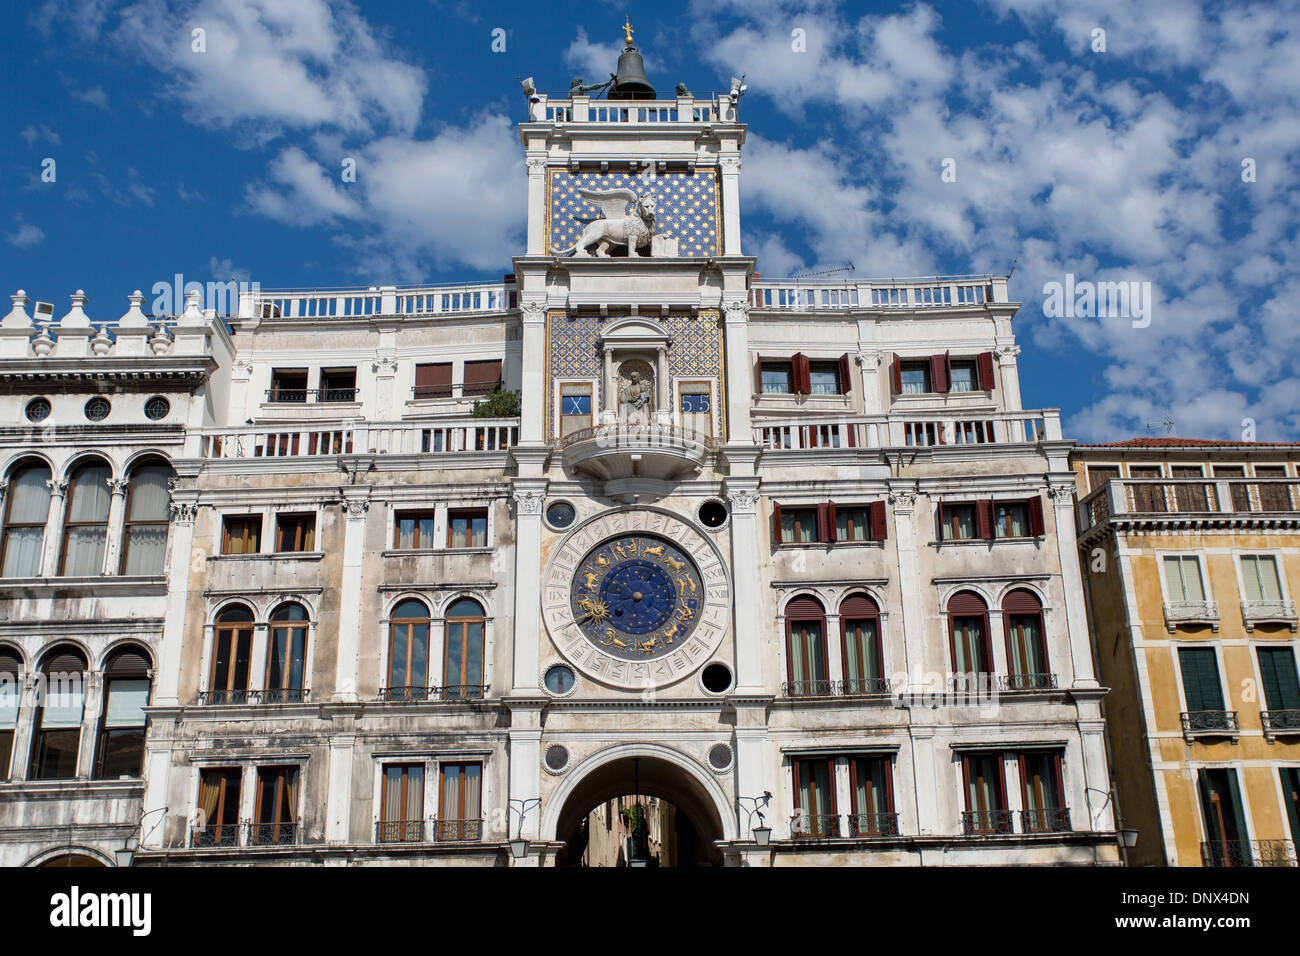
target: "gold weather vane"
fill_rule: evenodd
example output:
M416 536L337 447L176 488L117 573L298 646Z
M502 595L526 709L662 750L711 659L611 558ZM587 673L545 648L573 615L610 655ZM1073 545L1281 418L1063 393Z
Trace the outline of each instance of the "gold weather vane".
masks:
M625 26L624 24L626 46L631 47L633 46L633 28L630 23L630 19L625 14Z

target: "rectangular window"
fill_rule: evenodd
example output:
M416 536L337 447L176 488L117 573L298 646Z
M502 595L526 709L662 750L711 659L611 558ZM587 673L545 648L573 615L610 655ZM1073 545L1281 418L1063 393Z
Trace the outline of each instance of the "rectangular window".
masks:
M401 842L421 842L424 838L424 780L425 768L423 764L386 764L383 768L380 819L377 836L380 843Z
M1203 856L1205 864L1216 866L1235 866L1250 865L1252 859L1241 804L1236 771L1232 769L1200 769L1198 773L1198 785L1207 838L1203 847Z
M987 674L992 673L990 649L988 645L985 617L981 616L952 616L951 621L954 664L954 673L959 676Z
M680 382L679 387L679 398L680 418L682 426L702 435L713 436L713 412L711 398L711 382L704 382Z
M843 393L842 384L840 380L840 362L814 361L810 363L810 393L816 395L837 395Z
M339 402L352 402L357 400L356 368L320 369L320 387L317 400L324 403Z
M199 803L199 823L194 836L196 846L237 846L242 771L238 768L207 769L201 772Z
M487 522L488 518L486 509L450 511L448 517L448 548L479 548L487 546Z
M1257 485L1261 511L1288 511L1293 510L1288 483L1280 481L1262 481ZM1286 477L1286 466L1255 466L1254 471L1256 477L1262 479L1281 479Z
M1061 768L1062 762L1061 754L1054 752L1028 752L1018 755L1022 782L1023 820L1023 831L1029 833L1066 831L1070 829L1068 811L1065 806Z
M478 763L449 763L440 765L441 779L439 816L437 823L437 839L441 841L477 840L481 838L481 811L482 765Z
M308 372L307 368L299 369L273 369L271 377L271 387L268 394L268 401L274 403L303 403L307 402Z
M1167 511L1168 507L1163 484L1143 480L1143 483L1130 485L1134 510L1140 512L1155 513ZM1130 478L1144 480L1161 478L1162 474L1160 466L1129 466Z
M502 380L502 359L490 360L466 361L464 365L464 396L481 395L494 391L500 387Z
M562 383L560 387L560 432L561 438L592 427L592 385L588 383Z
M1282 767L1280 773L1284 800L1292 841L1300 846L1300 768L1294 767Z
M1246 600L1252 603L1281 601L1281 591L1276 558L1271 555L1243 555L1240 560Z
M972 361L952 361L950 372L950 392L968 392L977 390L979 384L976 363Z
M435 511L412 511L410 512L398 512L395 517L395 537L394 548L399 550L422 549L430 549L436 546L434 540Z
M780 515L780 540L782 544L793 543L811 543L818 540L817 509L813 508L782 508Z
M422 399L451 397L452 393L452 363L425 363L416 365L414 398Z
M315 549L315 514L281 514L276 517L276 552L309 552Z
M792 363L763 361L761 367L761 390L763 394L787 394L793 392L792 381Z
M1087 470L1089 491L1096 491L1101 488L1109 481L1120 477L1119 468L1110 466L1090 466Z
M791 829L793 839L838 836L838 819L835 808L834 781L834 766L830 759L794 759L793 766L795 782L795 817Z
M1229 489L1233 511L1251 511L1249 485L1244 481L1245 473L1245 466L1214 466L1213 474L1216 479L1237 479L1229 483Z
M826 694L829 690L824 638L821 620L787 620L790 683L787 689L789 696L814 696Z
M865 506L854 506L846 507L837 505L835 511L835 541L863 541L871 539L870 516L870 508Z
M1208 648L1184 648L1178 650L1188 713L1221 712L1225 709L1215 650Z
M272 845L293 844L295 840L299 772L297 767L259 767L255 800L255 818L250 843L257 845Z
M1012 687L1016 689L1028 689L1039 686L1041 681L1047 677L1049 672L1041 613L1008 613L1004 611L1008 640L1009 666Z
M925 361L917 362L901 362L900 369L901 390L902 394L920 394L932 392L930 363Z
M881 659L878 625L878 618L847 618L842 618L844 645L844 668L845 692L854 694L883 692L886 688L883 678L883 667Z
M1010 502L996 502L994 506L994 525L996 537L1001 538L1010 537L1014 538L1030 536L1030 524L1029 507L1028 503Z
M13 670L0 670L0 781L6 780L10 777L13 740L16 727L20 700L20 692L17 669Z
M1300 682L1298 678L1294 651L1290 647L1270 648L1259 647L1257 652L1266 708L1269 712L1294 711L1300 716ZM1295 728L1300 729L1300 723Z
M104 709L98 755L97 778L102 779L117 779L121 777L139 777L142 772L146 718L144 709L148 703L151 682L146 678L111 678L106 681Z
M1168 556L1164 557L1165 578L1168 600L1173 603L1184 602L1204 602L1205 598L1198 557L1192 556Z
M965 833L984 835L1012 832L1013 828L1010 812L1006 811L1004 778L1001 753L969 753L962 756L963 776L966 809L963 815L963 828Z
M223 520L223 531L222 554L254 554L260 552L260 538L262 519L260 515L226 516Z
M975 504L954 504L942 503L941 508L941 540L954 540L973 539L980 537L978 530L976 508Z
M852 803L849 836L897 836L897 824L893 806L891 760L885 756L849 757Z

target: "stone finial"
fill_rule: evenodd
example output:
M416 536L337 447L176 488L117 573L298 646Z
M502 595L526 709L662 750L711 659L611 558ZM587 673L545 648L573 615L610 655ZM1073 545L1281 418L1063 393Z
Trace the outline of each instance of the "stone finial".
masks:
M178 325L187 326L204 326L204 319L202 309L202 294L197 290L192 290L186 294L185 309L183 313L178 319Z
M50 335L48 325L42 323L38 335L33 338L31 343L33 350L37 356L42 358L48 356L53 350L56 343L54 338Z
M165 324L159 322L153 335L149 341L149 345L153 352L160 355L169 351L173 342L173 338Z
M129 305L127 312L122 315L118 322L119 329L124 328L149 328L149 321L141 310L146 298L138 288L128 297Z
M68 313L63 316L59 323L60 329L91 328L91 322L84 309L88 299L83 290L79 289L70 296L72 305Z
M108 333L106 327L101 326L96 334L90 341L90 347L93 353L97 356L103 356L108 354L112 350L113 344L113 340Z
M26 307L30 300L20 288L11 298L13 303L12 310L0 322L0 328L9 329L29 330L33 328L32 320L26 311Z

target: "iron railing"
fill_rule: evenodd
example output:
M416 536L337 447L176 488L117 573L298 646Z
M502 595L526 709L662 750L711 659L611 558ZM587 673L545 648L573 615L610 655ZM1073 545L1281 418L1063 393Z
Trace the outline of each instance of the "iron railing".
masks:
M267 390L267 403L305 404L310 400L316 404L355 402L358 390L355 386L346 387L310 389L306 388L288 388L274 387Z
M1250 867L1271 866L1292 867L1297 866L1296 842L1287 840L1257 840L1253 841L1206 841L1201 843L1202 862L1205 867Z
M1021 673L1017 674L999 675L999 686L1002 691L1013 692L1018 691L1053 690L1057 688L1057 676L1053 673Z
M1199 735L1212 736L1235 735L1239 730L1237 711L1207 710L1206 711L1184 712L1180 715L1184 736L1195 736Z
M968 810L962 812L962 826L964 835L998 835L1014 833L1013 816L1012 810L992 809L990 810Z
M304 703L309 699L310 690L302 688L275 688L260 690L213 690L200 692L198 698L200 705L230 705Z
M1300 734L1300 710L1271 710L1261 712L1263 729L1266 736L1292 735Z
M503 387L504 381L500 379L494 381L458 384L447 384L412 386L413 400L476 396L486 395Z
M1021 810L1021 822L1022 832L1027 834L1038 833L1067 832L1071 830L1070 815L1067 807L1045 807L1033 809Z
M202 827L194 827L191 832L191 847L200 848L225 847L238 847L241 827L237 824L212 824Z
M293 845L298 842L299 828L295 822L254 822L246 824L246 846L262 846Z
M836 838L840 836L840 819L838 814L811 814L800 812L792 816L790 822L790 830L791 838L795 840L811 840Z
M890 690L890 681L886 678L857 678L839 681L819 680L785 681L781 686L782 695L790 698L887 695Z
M480 699L485 698L489 685L483 684L459 684L439 687L409 686L384 687L379 690L379 699L386 701L451 701Z
M878 812L874 813L852 813L847 816L848 832L850 837L894 837L899 835L898 824L898 814L893 812Z
M433 838L435 842L468 842L481 840L483 831L483 821L479 819L445 819L433 821Z

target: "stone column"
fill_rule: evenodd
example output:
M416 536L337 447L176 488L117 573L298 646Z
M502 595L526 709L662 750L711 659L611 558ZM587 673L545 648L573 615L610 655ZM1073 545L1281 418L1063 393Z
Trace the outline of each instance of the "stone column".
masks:
M882 406L880 385L879 378L882 353L875 351L868 351L860 354L861 370L861 383L863 399L863 410L865 415L880 415L885 413L886 409Z
M725 323L724 330L727 376L727 439L729 444L749 444L753 442L750 414L750 406L754 389L752 381L753 369L748 347L748 304L742 299L733 299L725 303Z
M940 820L935 762L934 727L911 726L910 731L912 741L914 778L913 785L915 795L918 832L922 835L946 832ZM915 719L916 710L912 710L911 715Z
M338 642L334 700L354 702L357 698L362 575L364 560L364 542L369 506L369 488L345 489L343 505L346 515L340 590Z
M375 375L375 414L377 419L383 421L391 421L399 417L395 411L395 381L397 370L397 361L394 355L381 355L372 362L372 370Z
M352 730L355 721L349 716L345 719L349 733L332 733L329 740L328 789L326 804L325 839L328 844L345 844L350 842L350 823L354 752L356 735ZM369 842L363 839L359 842Z
M512 690L514 694L539 692L538 672L542 621L540 613L541 559L540 547L542 510L547 484L546 478L515 478L512 483L516 517L515 560L515 592Z
M97 748L96 732L102 707L104 687L102 674L87 670L84 674L84 686L83 709L77 765L77 776L82 779L91 779L94 774L94 764Z
M202 552L192 555L194 523L199 505L195 502L178 500L174 493L170 514L171 519L167 549L166 570L167 577L165 617L154 682L152 703L156 706L178 706L179 700L180 673L191 572L197 569L192 568L192 561L203 557Z
M531 157L527 160L528 178L528 198L527 255L543 255L547 238L544 233L546 196L546 162L544 157Z
M758 524L759 480L755 478L729 478L724 485L731 509L731 531L733 614L732 626L736 659L736 692L742 694L764 694L762 666L763 637L767 630L761 614L763 603L760 594L758 560Z
M1094 673L1090 639L1076 536L1074 479L1071 475L1057 483L1049 483L1049 491L1053 504L1055 541L1062 577L1066 625L1070 655L1071 680L1068 686L1080 688L1097 688L1099 684ZM1067 686L1063 678L1061 686Z
M1020 353L1020 347L1016 345L1010 345L996 349L996 353L999 363L1003 400L1002 406L1004 410L1020 410L1022 406L1017 363L1017 357Z
M540 745L542 732L541 711L545 700L535 697L520 697L508 701L511 723L508 740L509 754L509 788L506 814L510 836L521 834L525 839L536 841L540 835L540 824L543 808L535 802L540 797ZM532 852L525 860L512 860L512 865L534 867L541 865L538 853ZM520 815L525 804L529 805L521 823Z
M104 575L117 575L121 565L121 550L125 543L123 539L126 513L125 506L130 480L126 478L116 479L111 478L107 480L111 491L111 498L107 529Z
M927 689L923 610L921 602L921 591L916 552L916 537L913 520L917 495L913 483L908 481L900 485L891 487L890 494L895 526L895 542L899 573L900 606L907 672L905 687L899 690L909 694L925 693Z
M521 385L522 389L520 444L525 445L542 445L545 440L545 424L543 420L545 404L545 389L549 387L546 374L547 366L545 351L545 329L546 315L543 300L533 299L521 303L522 319L522 351Z
M722 254L729 256L742 254L741 247L739 177L741 162L739 155L724 155L718 160L722 178L723 247Z
M34 722L39 701L38 694L38 673L29 671L23 674L22 679L17 720L14 730L9 781L22 781L27 780L33 739L38 728Z
M1101 691L1094 697L1088 694L1088 701L1080 701L1080 710L1087 709L1090 713L1090 719L1080 719L1078 723L1082 745L1081 750L1084 790L1080 806L1087 809L1089 828L1099 832L1112 832L1115 828L1114 801L1101 798L1097 792L1110 793L1111 787L1104 736L1105 724L1100 712ZM1082 820L1074 823L1077 828L1082 828Z
M47 486L50 490L50 497L40 573L41 577L52 577L58 575L58 565L65 514L65 501L69 480L54 478L46 481Z
M767 708L770 698L762 697L752 698L732 697L736 712L735 742L736 746L735 761L736 797L759 798L766 792L781 794L780 780L768 779L766 764L767 732ZM742 841L753 840L749 811L752 803L748 798L742 806L737 799L737 838ZM770 805L764 811L764 824L771 827L774 823L775 807ZM752 826L759 826L760 822L755 814Z

